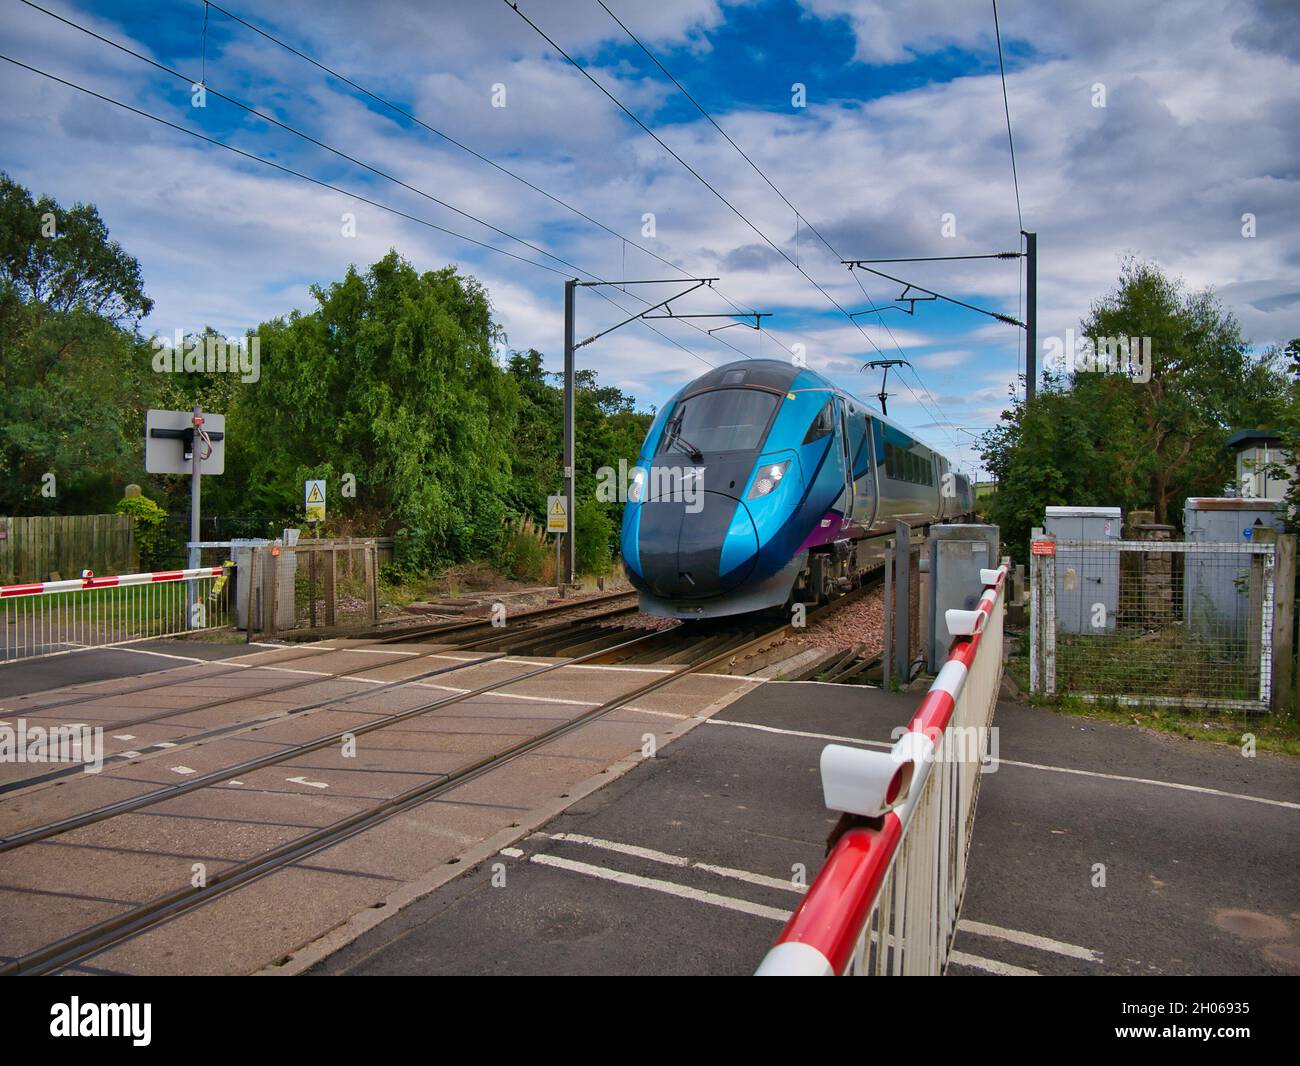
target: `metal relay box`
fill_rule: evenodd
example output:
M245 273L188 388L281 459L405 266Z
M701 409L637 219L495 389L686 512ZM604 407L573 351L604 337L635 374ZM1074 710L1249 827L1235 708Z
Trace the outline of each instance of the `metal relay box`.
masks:
M1184 618L1189 629L1203 637L1220 636L1241 637L1245 634L1248 620L1256 617L1262 577L1258 563L1246 552L1234 553L1229 545L1253 543L1259 529L1284 530L1284 505L1282 501L1259 498L1217 498L1193 497L1186 500L1184 511L1185 541L1189 543L1226 545L1222 552L1188 552L1185 557L1183 601Z
M1062 541L1085 541L1095 543L1121 540L1121 515L1120 507L1084 506L1050 506L1045 511L1044 532L1056 538L1058 543L1055 561L1056 577L1056 615L1058 633L1097 634L1115 631L1119 604L1120 574L1120 550L1104 548L1074 549L1058 545Z
M945 622L945 612L949 609L974 610L983 592L980 570L996 568L999 562L999 532L996 526L968 524L938 524L930 527L927 544L929 580L929 605L927 635L927 658L929 671L934 674L943 666L952 639Z

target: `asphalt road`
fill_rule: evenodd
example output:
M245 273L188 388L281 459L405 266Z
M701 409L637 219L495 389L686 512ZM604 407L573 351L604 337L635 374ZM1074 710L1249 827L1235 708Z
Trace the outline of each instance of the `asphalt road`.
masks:
M194 660L215 661L247 654L260 646L197 640L180 640L163 638L114 648L92 649L56 656L17 660L0 664L0 700L70 686L145 674L192 665Z
M313 973L413 974L750 974L800 898L798 875L816 876L832 819L821 804L817 757L828 740L886 743L892 728L908 719L918 697L845 686L765 684L616 781L570 808L538 832L410 906L315 967ZM1300 759L1265 755L1247 760L1236 750L1006 703L998 708L1000 766L983 777L966 894L950 974L1275 974L1300 972L1300 902L1295 855L1300 854Z

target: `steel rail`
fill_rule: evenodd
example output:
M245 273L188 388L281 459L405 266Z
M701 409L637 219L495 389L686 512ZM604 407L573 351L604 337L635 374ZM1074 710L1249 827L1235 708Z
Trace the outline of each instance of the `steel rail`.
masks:
M229 697L222 697L179 710L166 710L153 715L112 723L112 728L119 729L155 722L177 715L195 712L243 700L252 700L304 687L363 674L394 663L387 661L368 666L326 673ZM190 678L168 680L116 693L87 694L82 697L32 708L34 713L92 701L134 695L140 692L210 680L237 673L242 670L268 670L285 669L282 663L295 663L333 652L366 651L365 645L353 648L334 647L314 649L307 654L266 664L239 666ZM573 619L575 623L614 616L636 610L633 606ZM612 597L568 605L564 609L574 610L589 603L597 604L629 595L625 593ZM410 662L441 652L437 648L413 653L402 661ZM452 646L463 649L505 638L498 634L493 637ZM549 607L536 612L529 612L527 618L557 613L557 608ZM491 623L477 621L469 624L455 623L456 628L472 628ZM520 631L517 635L538 632L530 628ZM375 641L381 644L391 641Z
M167 677L129 689L110 693L83 692L69 698L41 705L33 709L40 712L99 700L125 696L222 677L248 670L278 668L285 664L298 663L330 653L355 649L312 647L302 653L264 664L241 664L205 673L197 677L181 678ZM417 639L425 635L450 633L491 625L490 619L471 620L412 627L367 641L367 645L382 645ZM637 594L632 591L592 598L567 604L552 605L512 615L514 622L522 621L611 602ZM327 639L350 639L336 636ZM26 698L20 695L13 702ZM104 684L103 680L89 684ZM117 723L123 726L133 723Z
M255 728L317 710L341 707L367 696L373 696L426 679L509 657L510 651L506 649L383 683L378 686L339 696L326 697L315 702L257 718L215 726L182 739L185 744L219 737L242 728ZM163 710L151 715L111 724L112 729L121 729L182 716L226 704L259 699L264 696L319 683L350 679L371 671L444 653L443 647L433 647L401 660L391 660L352 670L314 677L286 685L216 700L186 708ZM0 797L85 772L83 765L71 765L0 785ZM546 630L561 629L636 611L636 606L587 615L541 628ZM459 651L502 639L499 634L456 646ZM139 758L139 752L124 761L120 752L107 756L105 761L118 763ZM0 852L7 850L4 838L0 838ZM515 636L523 636L537 631L525 630ZM331 649L342 652L351 649Z
M165 921L343 841L386 820L465 785L637 699L689 675L702 672L783 637L798 628L787 622L749 641L649 681L534 736L404 792L213 875L202 887L186 886L29 953L0 967L0 975L40 975L53 973L98 954ZM358 735L543 674L593 658L600 652L551 664L512 678L404 711L351 730L343 730L285 753L263 757L101 809L107 812L96 821L215 783L340 741L345 734ZM0 851L88 824L90 812L0 841ZM819 620L859 598L867 590L861 587L811 612L806 620ZM659 635L657 630L627 641L629 646Z

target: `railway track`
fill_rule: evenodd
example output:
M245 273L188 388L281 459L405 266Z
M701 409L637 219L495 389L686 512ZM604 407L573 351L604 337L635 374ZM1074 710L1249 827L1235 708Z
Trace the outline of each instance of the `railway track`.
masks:
M117 698L200 681L206 681L258 668L258 664L242 664L218 668L195 678L164 677L133 688L110 693L96 692L79 692L67 698L40 705L40 712L108 698ZM362 635L367 647L427 639L436 636L446 636L492 627L491 619L483 618L406 627L396 631L384 631L378 634ZM540 618L626 600L638 594L634 592L621 592L567 603L556 604L512 614L513 622L529 624ZM341 650L334 647L313 647L298 655L290 656L265 664L267 668L299 663ZM29 694L14 698L13 703L20 703L31 698Z
M322 709L346 705L359 699L503 657L516 642L635 612L636 605L618 607L539 627L532 624L534 619L625 600L635 593L618 593L575 603L551 606L515 616L526 621L524 627L485 636L473 636L473 631L493 627L490 620L476 620L435 627L418 627L418 634L407 634L401 639L406 642L429 636L454 639L411 654L401 662L407 663L443 654L449 646L460 650L505 645L498 653L438 668L345 696L334 696L253 719L244 719L205 729L202 735L184 738L185 743ZM224 706L230 706L333 681L355 679L395 664L387 659L369 666L352 667L310 676L282 684L221 697L181 708L170 708L112 723L112 728L119 730L153 724ZM98 699L118 699L135 694L203 682L258 667L251 665L212 672L196 678L175 679L112 693L82 694L76 698L39 706L35 711L39 715L70 705L79 705ZM72 776L82 772L81 766L67 766L0 785L0 795ZM284 662L293 663L331 653L370 650L368 646L353 648L326 648L265 665L262 669L284 669ZM105 764L123 761L123 752L105 755ZM377 643L395 643L391 638ZM126 761L139 756L134 752Z
M715 633L672 669L535 734L444 773L428 772L427 780L326 825L214 873L200 886L189 885L129 907L126 911L34 950L0 967L0 974L33 975L56 973L102 953L146 931L222 897L236 889L303 860L420 805L439 798L688 675L713 671L730 672L762 657L787 638L796 628L785 622L756 633ZM377 732L476 697L497 693L520 682L571 667L629 655L635 656L666 640L665 631L653 630L596 649L343 729L139 795L11 834L0 840L0 853L12 851L230 781L243 775L339 744L346 738ZM809 613L806 621L812 625L869 591L868 585ZM506 651L493 651L486 658L467 661L466 667L506 656ZM497 634L462 644L487 644L507 638ZM554 635L533 631L530 640ZM410 684L409 678L391 684Z

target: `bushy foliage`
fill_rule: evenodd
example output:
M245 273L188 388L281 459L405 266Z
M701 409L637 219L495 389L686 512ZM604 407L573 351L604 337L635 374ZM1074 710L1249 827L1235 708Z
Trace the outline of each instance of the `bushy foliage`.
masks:
M561 491L562 401L559 375L544 373L541 353L515 352L503 368L494 356L504 339L482 285L451 267L421 273L396 253L312 291L315 307L258 326L260 372L254 381L229 372L154 373L154 346L137 332L140 319L151 311L138 262L113 242L93 205L63 208L0 175L0 514L75 513L113 508L128 480L144 483L165 512L183 515L188 507L188 477L144 474L143 433L146 408L187 409L196 403L226 416L225 474L203 480L204 514L247 517L259 532L303 521L303 481L322 477L327 483L328 521L322 532L396 536L398 571L406 574L470 560L496 560L506 515L543 520L546 495ZM595 573L605 566L616 542L621 502L594 503L600 469L633 461L651 417L634 409L634 400L585 369L577 374L575 429L581 566ZM547 564L547 548L522 545L512 566L536 581ZM56 474L57 496L39 494L44 474ZM149 500L131 505L143 516Z
M132 521L135 544L141 569L146 571L154 569L161 564L165 551L167 512L154 501L146 496L120 498L115 507L116 513L129 515Z
M506 574L518 580L541 581L547 577L547 568L550 550L544 528L537 526L528 516L517 516L505 524L499 558L501 568Z
M575 503L576 517L575 566L578 574L596 576L607 575L611 569L612 555L611 542L616 530L607 507L592 496Z
M1183 499L1195 495L1220 495L1233 477L1233 460L1224 443L1236 428L1272 424L1279 418L1285 394L1284 379L1274 355L1251 356L1236 320L1210 292L1188 293L1153 264L1126 261L1116 290L1095 304L1080 330L1087 337L1151 337L1151 379L1143 383L1121 374L1082 372L1069 377L1048 371L1032 404L1015 398L999 425L982 438L982 457L999 484L989 506L990 520L1002 527L1003 541L1015 557L1025 559L1030 528L1042 523L1046 505L1106 505L1154 510L1157 522L1181 523Z
M120 486L142 472L141 440L150 374L148 364L137 359L140 342L134 327L153 305L144 292L138 262L108 237L107 228L92 204L64 208L49 197L34 198L28 190L0 172L0 513L29 514L107 510L120 493ZM41 495L46 474L54 474L57 496Z

